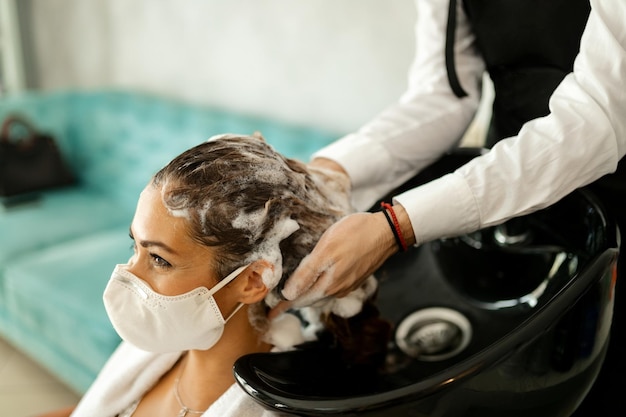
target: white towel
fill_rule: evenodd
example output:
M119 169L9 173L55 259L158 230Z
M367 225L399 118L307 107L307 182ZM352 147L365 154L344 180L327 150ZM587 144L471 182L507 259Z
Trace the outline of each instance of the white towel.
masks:
M242 390L240 386L234 383L201 417L278 417L287 415L265 409L253 400Z
M177 361L183 352L160 354L143 351L123 341L107 362L92 385L85 394L70 417L114 417L135 401L141 398ZM278 417L282 414L264 409L243 391L237 384L233 384L202 416L207 417Z

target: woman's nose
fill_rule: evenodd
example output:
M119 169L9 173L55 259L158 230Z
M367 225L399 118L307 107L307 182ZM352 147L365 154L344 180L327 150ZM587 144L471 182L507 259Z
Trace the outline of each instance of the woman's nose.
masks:
M132 274L142 279L143 279L143 275L140 266L140 262L138 262L138 255L139 254L135 253L129 259L125 267L126 270Z

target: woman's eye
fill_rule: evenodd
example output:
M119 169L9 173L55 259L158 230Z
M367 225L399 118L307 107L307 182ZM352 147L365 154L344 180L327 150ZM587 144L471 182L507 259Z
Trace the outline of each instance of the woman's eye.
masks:
M133 250L134 253L137 253L137 247L136 242L134 238L134 237L130 231L129 233L129 237L131 240L130 249Z
M150 254L151 258L152 257L154 264L158 267L163 268L167 268L171 267L171 264L167 261L159 256L155 254Z

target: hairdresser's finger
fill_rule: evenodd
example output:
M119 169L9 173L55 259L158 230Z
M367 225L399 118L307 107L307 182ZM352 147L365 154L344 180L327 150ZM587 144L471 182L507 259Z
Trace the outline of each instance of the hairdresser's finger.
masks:
M334 295L334 291L329 290L333 283L333 279L332 268L328 268L319 274L313 285L308 288L305 293L300 295L294 302L296 302L300 305L311 305L330 296Z
M309 291L320 277L321 273L318 269L312 266L315 264L314 250L311 254L304 258L291 276L288 278L282 291L283 297L288 300L294 300Z
M291 301L280 301L279 303L268 312L268 319L272 320L279 316L291 308L293 304Z
M338 290L334 295L334 297L338 298L342 298L347 296L352 292L360 288L362 284L362 282L356 282L356 283L349 287L344 289Z

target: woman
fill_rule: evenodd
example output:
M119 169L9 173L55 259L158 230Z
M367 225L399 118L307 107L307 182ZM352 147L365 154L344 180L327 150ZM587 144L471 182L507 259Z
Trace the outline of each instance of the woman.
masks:
M301 331L300 321L294 315L283 315L269 323L266 312L280 300L274 291L308 253L328 226L350 211L343 177L308 171L303 163L281 157L259 136L220 135L183 153L156 174L141 194L130 229L134 253L127 264L116 266L104 294L105 307L114 326L124 341L109 360L75 410L65 410L48 416L128 417L189 416L269 416L278 414L262 409L235 384L232 369L234 362L244 354L290 348L313 337L322 321L344 333L347 320L338 316L354 316L376 289L372 279L343 299L328 299L302 312L313 327ZM367 326L350 332L353 338L362 335L364 342L350 344L360 348L358 361L381 360L389 330L388 326L368 308L361 310L372 318Z

